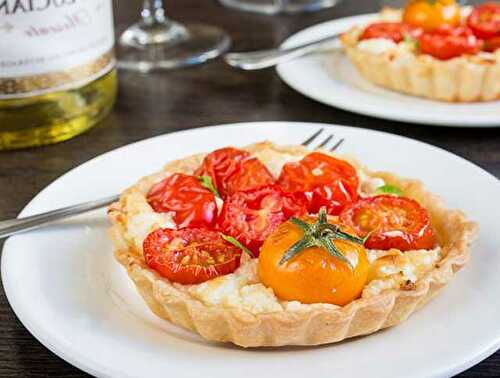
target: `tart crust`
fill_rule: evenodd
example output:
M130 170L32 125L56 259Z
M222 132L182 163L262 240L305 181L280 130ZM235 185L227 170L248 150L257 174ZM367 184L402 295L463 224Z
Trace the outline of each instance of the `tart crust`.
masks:
M166 166L163 172L146 177L122 194L120 201L111 205L108 212L112 225L110 233L115 250L115 257L125 268L151 310L159 317L198 333L207 340L232 343L245 347L281 346L288 345L316 345L338 342L347 338L369 334L402 322L436 295L466 263L469 258L468 247L477 234L477 224L468 221L462 212L445 208L438 197L425 190L419 181L405 179L386 172L370 172L351 159L347 159L359 169L363 169L368 176L383 178L388 183L400 187L405 195L417 199L430 213L443 256L436 266L410 287L386 290L375 296L358 299L343 307L335 306L302 305L297 309L275 312L254 314L242 309L208 306L181 290L145 265L142 253L125 236L126 209L137 195L144 195L154 183L168 172L192 173L205 155L201 154L172 162ZM300 146L279 147L267 142L247 146L245 149L256 154L265 164L267 159L285 154L297 157L306 156L310 151Z
M500 51L486 55L467 55L444 61L425 54L419 55L412 51L398 48L379 53L368 51L358 47L359 38L363 29L359 27L355 27L341 37L341 41L350 60L365 79L374 84L392 90L419 97L448 102L480 102L500 100Z

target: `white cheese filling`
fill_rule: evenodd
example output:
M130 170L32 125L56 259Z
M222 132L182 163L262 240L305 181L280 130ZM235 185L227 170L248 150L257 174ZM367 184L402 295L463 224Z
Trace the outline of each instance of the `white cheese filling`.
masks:
M383 38L374 38L372 39L368 39L360 41L357 46L361 50L376 54L380 54L396 49L399 45L393 41L389 39Z
M172 213L155 213L154 211L148 212L150 211L136 214L128 217L127 224L128 232L135 245L141 247L145 238L153 231L160 228L177 228L172 218Z
M269 152L264 150L253 155L261 161L265 163L266 167L275 179L278 178L284 165L291 162L296 162L302 159L302 156L293 155L285 153L277 155L275 154L269 156Z
M363 196L369 196L375 193L377 189L385 185L385 181L381 178L368 176L362 169L357 171L359 177L360 185L358 192Z

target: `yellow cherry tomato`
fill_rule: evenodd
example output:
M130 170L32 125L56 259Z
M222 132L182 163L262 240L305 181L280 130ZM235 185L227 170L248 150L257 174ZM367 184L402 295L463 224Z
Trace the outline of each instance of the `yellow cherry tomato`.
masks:
M403 22L410 25L423 28L426 31L431 31L436 29L443 25L458 26L461 20L460 6L453 0L411 0L403 11Z
M294 223L289 221L282 224L267 238L262 247L259 258L258 267L258 272L261 282L265 285L273 289L278 298L290 301L299 301L306 304L317 303L328 303L338 305L345 305L359 297L367 281L369 270L369 264L364 247L360 244L349 241L332 238L333 243L339 252L352 262L353 268L340 259L329 254L326 249L315 247L306 248L284 263L280 263L286 251L304 237L304 231ZM314 219L307 219L306 223L313 223Z

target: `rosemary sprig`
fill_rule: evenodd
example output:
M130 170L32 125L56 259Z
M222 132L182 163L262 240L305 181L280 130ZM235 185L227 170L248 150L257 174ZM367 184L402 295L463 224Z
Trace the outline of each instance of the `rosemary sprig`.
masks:
M251 250L250 250L242 244L236 239L234 237L222 234L221 233L221 237L226 241L240 249L244 252L248 254L250 257L255 258L255 256Z
M287 250L279 262L280 265L288 261L306 249L314 246L324 248L332 257L336 258L345 263L352 269L354 268L348 259L339 251L333 240L344 240L363 245L366 239L362 239L344 232L340 230L338 226L334 224L328 223L326 210L324 207L319 210L318 222L311 224L307 223L300 219L294 217L289 220L303 230L303 237Z
M211 191L217 198L221 198L221 197L212 181L211 177L209 176L199 176L198 179L203 187Z
M376 189L376 193L379 194L391 194L396 196L400 196L403 194L402 193L401 189L393 185L387 184L382 186L381 186Z

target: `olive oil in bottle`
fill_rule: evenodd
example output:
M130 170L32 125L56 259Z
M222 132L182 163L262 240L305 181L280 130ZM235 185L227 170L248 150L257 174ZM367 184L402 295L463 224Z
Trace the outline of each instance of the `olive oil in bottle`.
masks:
M94 125L110 111L116 96L117 81L113 48L114 38L111 0L0 0L0 150L29 147L64 141L85 131Z

